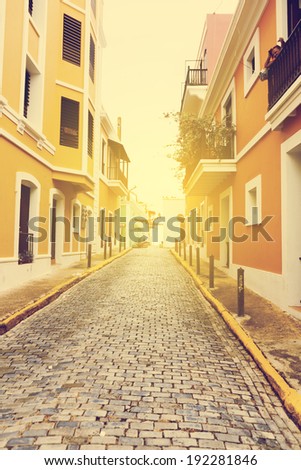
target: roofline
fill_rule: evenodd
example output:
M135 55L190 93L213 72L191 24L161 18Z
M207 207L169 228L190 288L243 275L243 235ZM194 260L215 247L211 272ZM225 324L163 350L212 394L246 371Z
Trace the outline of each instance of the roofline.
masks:
M199 114L201 115L210 114L214 114L228 88L246 48L248 45L260 19L269 1L270 0L240 0L231 22L218 60L215 69Z

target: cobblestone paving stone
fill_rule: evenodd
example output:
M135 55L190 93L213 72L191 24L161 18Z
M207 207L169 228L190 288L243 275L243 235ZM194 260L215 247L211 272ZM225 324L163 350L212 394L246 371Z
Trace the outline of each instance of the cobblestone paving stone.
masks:
M74 287L53 303L23 322L0 339L1 356L0 373L0 449L242 449L301 449L301 433L285 412L280 402L263 375L238 341L234 338L218 315L201 296L188 275L165 249L148 248L135 250Z

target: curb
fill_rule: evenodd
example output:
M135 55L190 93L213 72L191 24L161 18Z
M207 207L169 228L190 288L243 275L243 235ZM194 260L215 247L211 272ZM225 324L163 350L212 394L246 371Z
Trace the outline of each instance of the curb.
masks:
M81 274L66 281L58 285L49 292L37 300L31 303L19 310L12 314L11 316L0 322L0 336L6 333L18 324L36 312L49 304L56 299L62 294L69 289L87 277L103 268L117 259L127 254L133 248L128 248L128 249L104 261L93 267L89 268Z
M170 250L173 255L176 259L192 277L196 285L206 299L211 305L222 317L230 329L239 340L252 357L267 378L272 387L276 392L281 400L285 408L297 425L301 428L301 394L291 387L287 383L270 363L249 335L220 301L214 297L211 293L205 286L193 270L174 250Z

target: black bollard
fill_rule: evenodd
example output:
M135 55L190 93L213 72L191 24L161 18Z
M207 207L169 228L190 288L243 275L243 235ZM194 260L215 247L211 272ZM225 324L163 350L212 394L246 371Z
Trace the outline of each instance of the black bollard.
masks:
M88 248L87 263L87 267L90 268L91 266L92 250L92 245L90 244L88 244Z
M244 270L240 267L237 271L237 296L238 312L238 316L244 316Z

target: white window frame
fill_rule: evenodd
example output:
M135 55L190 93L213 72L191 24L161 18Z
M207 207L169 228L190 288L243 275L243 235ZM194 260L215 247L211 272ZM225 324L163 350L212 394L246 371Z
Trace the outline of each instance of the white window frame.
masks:
M257 80L260 72L260 39L259 28L257 28L253 37L251 40L243 58L244 72L244 97L246 97ZM255 68L253 72L251 71L250 62L250 56L253 54L255 62Z
M262 179L261 175L260 174L245 184L245 217L247 221L246 224L247 226L258 225L262 222ZM252 199L254 191L256 191L256 202L254 206ZM254 207L257 208L257 216L254 221Z
M288 18L287 19L288 14L287 9L287 0L276 0L276 20L277 36L276 41L279 37L283 37L285 41L286 39L287 41L288 33L288 28L287 24Z
M20 206L21 188L22 184L23 184L31 188L30 200L29 217L29 221L35 217L40 216L40 207L41 189L41 185L37 178L31 174L23 172L16 172L15 196L15 222L14 245L14 256L17 260L18 258L19 232ZM35 258L38 254L38 243L34 242L33 245L33 252Z

